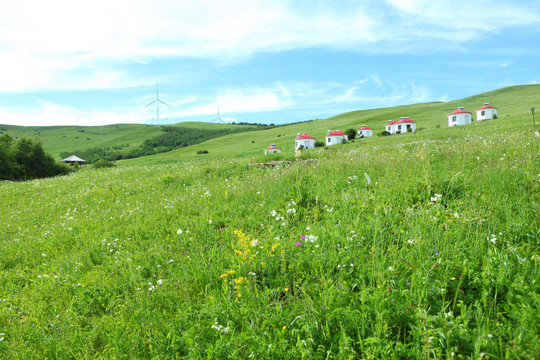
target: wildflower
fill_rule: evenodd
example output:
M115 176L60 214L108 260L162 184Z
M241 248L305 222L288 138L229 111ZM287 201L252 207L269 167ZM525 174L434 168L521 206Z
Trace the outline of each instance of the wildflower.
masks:
M301 239L306 239L306 236L302 236L304 235L300 236Z
M451 277L451 279L452 281L456 279L455 277Z
M298 240L295 244L295 245L299 245L298 246L303 244L299 241Z
M212 220L209 220L209 224L212 224Z
M252 239L251 246L253 247L258 246L259 243L257 239L253 240Z
M288 292L289 289L288 288L284 288L284 291Z
M287 328L288 327L284 325L282 328L282 330L286 330Z
M407 242L412 245L413 243L414 245L414 239L409 239Z
M439 248L436 252L436 256L439 256L440 250Z
M180 229L178 229L177 232L178 235L180 235L184 232Z
M491 234L491 240L488 236L487 240L494 244L496 243L497 238L495 234Z

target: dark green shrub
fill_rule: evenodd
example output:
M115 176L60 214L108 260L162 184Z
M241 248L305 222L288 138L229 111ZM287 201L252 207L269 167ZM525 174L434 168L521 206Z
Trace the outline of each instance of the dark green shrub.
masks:
M206 150L199 150L195 153L200 154L208 154L208 151Z
M112 167L116 166L114 162L102 159L101 159L96 162L92 164L92 168L96 168L94 169L101 168L105 168Z

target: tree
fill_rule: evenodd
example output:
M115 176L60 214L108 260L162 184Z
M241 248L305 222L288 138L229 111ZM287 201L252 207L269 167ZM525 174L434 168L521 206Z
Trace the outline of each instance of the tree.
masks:
M57 163L52 156L46 153L43 149L41 143L38 139L22 138L15 142L12 137L6 134L0 137L0 180L26 180L54 176L68 173L74 170L62 164Z
M348 135L348 139L351 140L356 138L357 132L355 129L351 128L349 129L348 129L344 132Z
M14 139L8 134L3 134L5 135L0 136L0 180L13 180L16 178L17 166L16 162L14 161L13 150Z

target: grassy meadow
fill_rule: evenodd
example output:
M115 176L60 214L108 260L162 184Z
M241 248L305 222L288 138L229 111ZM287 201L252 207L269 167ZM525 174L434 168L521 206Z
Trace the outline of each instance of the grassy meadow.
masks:
M507 117L498 103L501 119L447 129L444 115L458 108L456 104L424 104L407 108L417 122L425 115L425 128L417 133L358 140L348 144L303 151L298 161L270 167L250 165L266 158L259 155L272 141L286 148L301 125L230 136L245 139L245 157L236 153L230 139L214 139L204 144L146 158L123 161L115 168L94 169L87 167L67 176L23 182L0 182L0 359L46 358L116 358L395 359L540 359L540 164L538 135L531 131L530 113L516 111ZM375 110L304 124L316 131L338 128L336 121L345 126L377 115ZM449 107L436 121L433 107ZM196 149L209 149L208 155L196 155ZM378 111L400 113L407 109Z

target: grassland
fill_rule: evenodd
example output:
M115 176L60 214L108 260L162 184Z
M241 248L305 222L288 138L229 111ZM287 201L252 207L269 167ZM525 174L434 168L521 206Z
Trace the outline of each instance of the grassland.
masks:
M540 357L540 208L539 138L531 129L526 98L509 113L495 101L502 118L461 128L446 128L445 114L457 108L457 104L427 104L346 114L336 119L303 124L314 133L361 123L379 123L389 116L410 115L425 129L413 134L367 139L333 147L304 151L300 159L314 159L271 167L249 166L249 159L256 160L264 145L273 142L286 148L302 125L280 134L283 128L243 135L246 156L241 158L228 138L153 157L153 166L129 161L115 168L94 170L87 168L69 176L18 183L0 182L0 266L0 358L287 358L410 358L531 359ZM194 150L207 148L210 154L197 156ZM441 121L440 106L448 106Z

